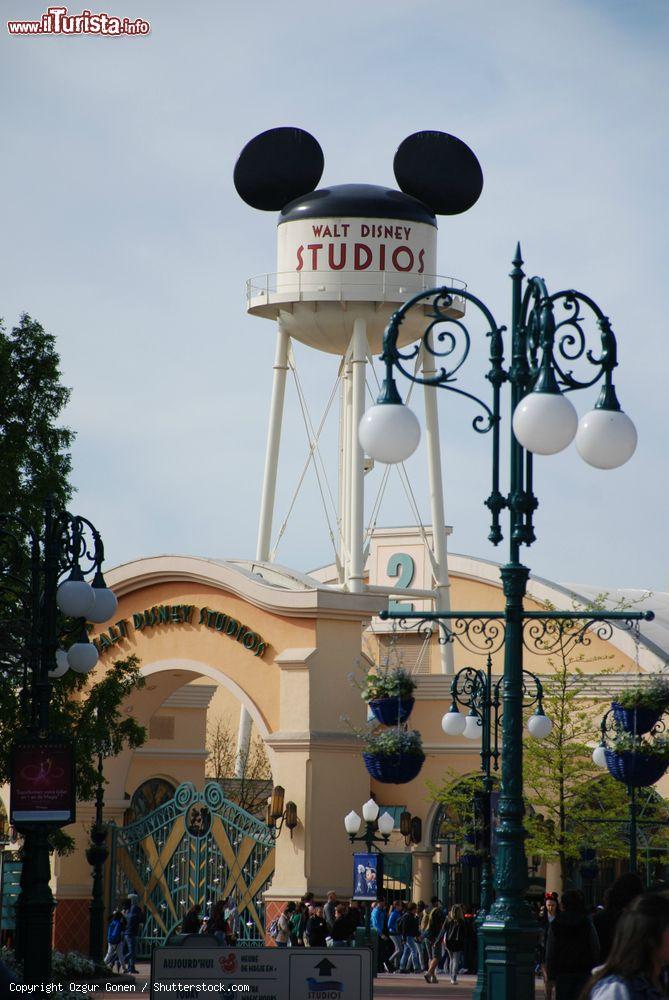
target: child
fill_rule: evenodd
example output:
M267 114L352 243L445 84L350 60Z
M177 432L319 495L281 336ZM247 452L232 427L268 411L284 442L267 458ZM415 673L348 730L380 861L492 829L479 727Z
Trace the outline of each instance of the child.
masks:
M125 921L120 910L115 910L112 915L107 934L108 950L104 960L112 972L115 964L116 970L119 974L123 965L122 950L123 934L125 926Z

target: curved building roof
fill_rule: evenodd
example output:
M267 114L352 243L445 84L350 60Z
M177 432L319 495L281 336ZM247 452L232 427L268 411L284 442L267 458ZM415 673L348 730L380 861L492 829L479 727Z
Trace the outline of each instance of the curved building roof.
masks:
M370 184L341 184L315 190L288 203L280 212L278 224L304 219L321 218L359 217L377 219L405 220L437 227L436 216L427 206L417 199L398 190Z

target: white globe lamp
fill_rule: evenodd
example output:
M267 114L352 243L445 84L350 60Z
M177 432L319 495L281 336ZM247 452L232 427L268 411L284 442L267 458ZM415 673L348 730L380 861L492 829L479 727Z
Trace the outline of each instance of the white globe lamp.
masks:
M366 802L365 802L362 808L363 819L368 823L372 823L377 820L379 813L379 805L371 798Z
M480 718L472 712L466 717L464 732L464 737L470 740L477 740L481 738L482 723Z
M576 435L575 443L579 455L591 466L605 470L615 469L626 463L632 456L636 448L638 438L635 426L629 417L621 410L600 408L596 408L581 417Z
M95 602L91 611L88 612L87 618L91 623L102 624L110 620L116 612L118 606L118 602L116 596L112 590L107 587L102 574L99 569L92 583L92 587L95 597Z
M529 732L532 737L539 740L546 738L551 733L553 726L552 720L545 715L543 710L538 709L528 720L527 727Z
M371 407L364 413L359 426L359 441L366 454L376 461L387 464L395 464L403 462L413 454L418 446L421 434L419 422L412 410L402 403L382 402Z
M360 816L355 811L351 811L344 817L344 823L346 831L349 835L354 836L359 831L362 821Z
M389 812L383 812L378 818L378 831L384 836L388 836L392 833L395 823L394 818Z
M576 435L578 424L578 416L572 404L559 390L554 392L539 391L535 390L526 395L517 406L513 415L513 429L516 439L527 450L538 455L551 455L564 450L572 441Z
M73 644L68 650L67 655L69 666L75 672L81 674L87 674L95 667L98 661L98 652L95 646L86 639Z
M457 708L454 704L449 711L442 717L442 729L447 735L454 736L460 736L464 733L466 724L466 718Z
M599 744L594 750L592 754L592 759L595 765L601 768L605 769L607 768L606 749L603 744Z
M57 679L63 676L67 672L70 667L67 653L64 649L60 648L55 652L56 667L47 673L50 679Z
M95 600L95 594L91 586L84 580L80 570L75 568L68 579L62 582L57 589L56 599L59 608L65 616L77 618L86 618L92 610Z

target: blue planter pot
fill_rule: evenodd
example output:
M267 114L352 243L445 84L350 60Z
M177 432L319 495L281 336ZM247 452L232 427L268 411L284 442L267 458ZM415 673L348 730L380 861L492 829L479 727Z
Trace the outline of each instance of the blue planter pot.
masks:
M637 787L646 787L654 784L663 776L669 765L668 761L660 757L627 751L618 753L608 748L605 751L607 766L610 773L615 779L630 786Z
M415 699L411 697L404 699L393 697L371 700L368 703L369 707L377 721L386 726L393 726L399 723L403 723L408 719L415 704Z
M656 725L664 711L656 710L640 707L629 709L623 708L619 703L613 702L611 707L616 723L627 732L638 735L642 735L649 732Z
M424 754L397 755L382 756L363 753L364 763L369 774L374 778L382 783L403 784L412 781L421 771L425 758Z

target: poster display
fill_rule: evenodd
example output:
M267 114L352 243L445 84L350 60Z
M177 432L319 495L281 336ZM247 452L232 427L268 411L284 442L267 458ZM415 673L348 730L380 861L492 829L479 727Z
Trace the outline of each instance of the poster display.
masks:
M382 884L382 862L383 856L379 853L354 853L353 858L353 888L352 899L366 901L375 901L378 897L380 888Z
M10 823L16 826L26 823L43 822L61 826L74 822L76 813L74 755L72 745L67 741L57 737L48 737L42 740L38 739L17 741L12 747L11 770Z

